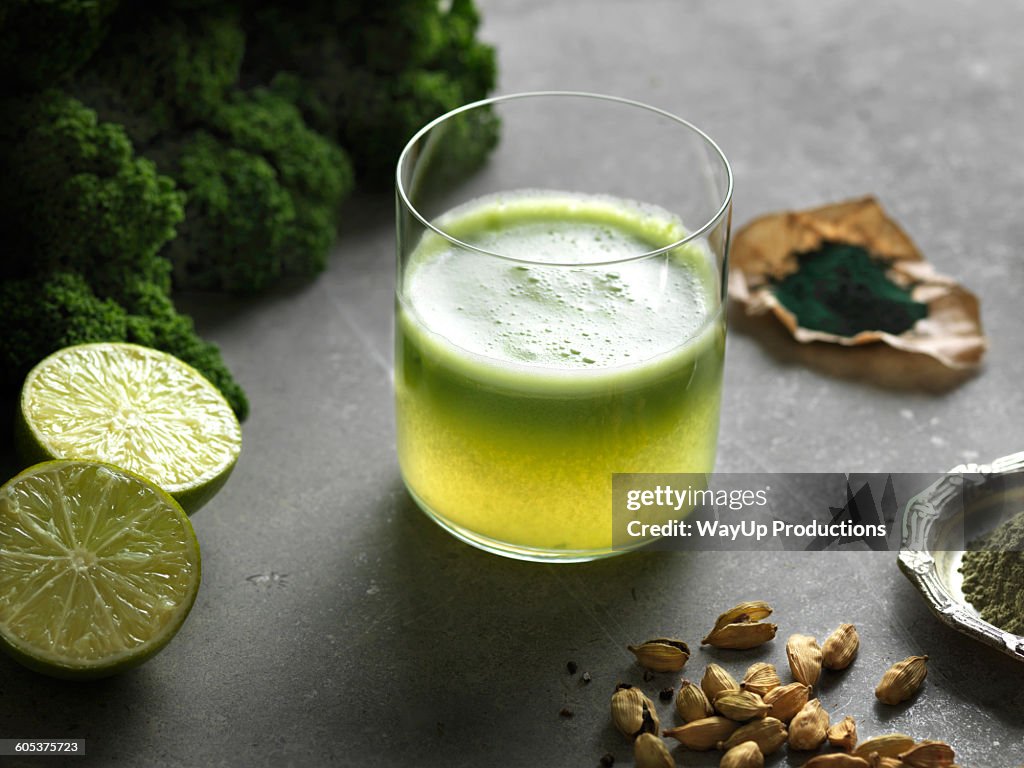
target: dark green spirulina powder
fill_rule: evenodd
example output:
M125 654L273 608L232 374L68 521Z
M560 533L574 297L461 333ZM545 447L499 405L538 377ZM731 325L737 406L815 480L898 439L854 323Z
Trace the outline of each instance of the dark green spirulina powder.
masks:
M986 621L1007 631L1024 636L1024 512L1021 512L985 536L971 543L971 550L965 552L960 570L964 577L963 591L968 600Z
M862 331L872 330L898 334L908 330L919 320L927 316L927 305L912 299L910 290L894 283L886 276L887 262L871 257L867 250L856 245L828 242L816 251L798 254L798 270L778 282L775 287L775 295L782 304L796 316L800 326L843 336L852 336Z

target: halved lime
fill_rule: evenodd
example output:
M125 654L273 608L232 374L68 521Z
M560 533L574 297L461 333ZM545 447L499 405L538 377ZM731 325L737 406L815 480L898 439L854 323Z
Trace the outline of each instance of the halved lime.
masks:
M19 451L26 463L57 459L89 459L118 465L149 479L176 498L189 514L197 510L223 486L236 462L241 448L241 430L238 420L223 396L202 374L170 354L128 343L95 343L67 347L42 360L27 376L21 392L17 437Z
M0 488L0 645L28 667L59 677L101 677L135 665L156 653L175 635L190 611L199 588L201 573L200 551L191 523L179 505L156 485L119 467L88 461L52 461L25 470Z

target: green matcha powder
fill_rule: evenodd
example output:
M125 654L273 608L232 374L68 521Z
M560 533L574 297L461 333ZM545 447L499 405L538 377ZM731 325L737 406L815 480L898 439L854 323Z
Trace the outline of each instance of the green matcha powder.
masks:
M972 549L965 552L960 570L964 577L963 591L968 600L986 621L1007 631L1024 636L1024 512L1020 512L991 532L971 544Z

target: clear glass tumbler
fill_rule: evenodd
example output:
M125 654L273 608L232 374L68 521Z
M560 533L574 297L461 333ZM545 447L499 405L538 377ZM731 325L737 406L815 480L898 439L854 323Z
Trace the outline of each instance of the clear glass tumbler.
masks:
M398 455L404 482L421 509L457 537L491 552L538 561L581 561L614 554L611 505L613 472L712 472L716 449L725 340L725 304L732 179L727 159L711 139L693 125L662 110L628 100L585 93L547 92L517 94L470 104L433 121L411 138L398 163L395 393ZM484 165L467 177L463 151L496 117L501 121L501 140Z

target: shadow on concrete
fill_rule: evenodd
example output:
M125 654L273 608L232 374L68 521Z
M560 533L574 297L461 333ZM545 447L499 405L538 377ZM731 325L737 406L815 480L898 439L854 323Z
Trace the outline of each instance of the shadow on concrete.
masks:
M86 739L85 757L73 760L75 766L145 763L141 756L126 754L119 746L118 735L142 726L150 681L146 669L138 669L122 675L93 681L69 681L50 678L24 668L6 656L0 655L0 730L4 738ZM4 766L67 765L67 758L31 756L23 759L11 757L4 758Z
M769 315L750 317L733 302L729 310L730 331L744 334L759 342L769 355L784 365L799 365L832 377L855 381L889 390L923 392L939 395L956 388L977 374L978 370L956 370L948 368L929 356L899 351L881 343L851 347L821 342L801 343L795 340L782 325Z
M382 553L384 567L377 570L375 590L388 596L385 607L360 634L358 646L349 649L364 670L378 670L388 684L378 688L362 715L369 721L402 713L401 727L389 729L389 741L396 754L430 754L430 764L472 765L484 755L504 754L508 765L520 764L556 731L574 743L587 745L579 764L595 764L608 751L627 764L633 759L628 743L608 722L609 699L619 681L640 685L656 702L664 723L673 723L673 703L658 701L658 690L679 684L679 672L646 676L625 646L640 641L671 595L668 585L687 582L696 553L636 552L589 563L547 564L517 561L480 551L454 538L423 514L395 476L394 487L377 515L382 522L375 534L387 545L366 547ZM508 734L517 734L516 743L506 743ZM577 666L574 674L567 670L569 660ZM500 750L493 740L503 734Z

